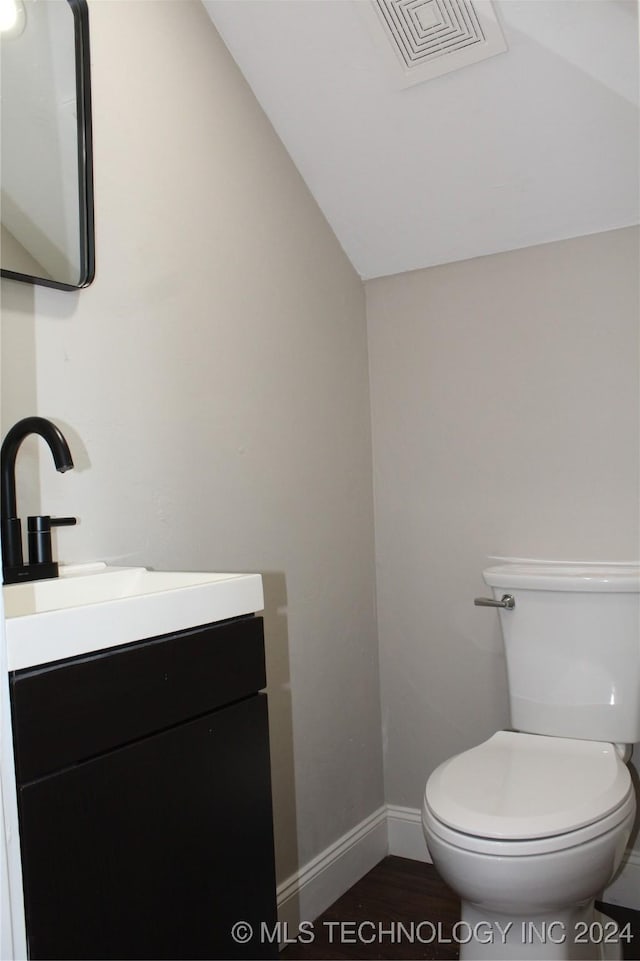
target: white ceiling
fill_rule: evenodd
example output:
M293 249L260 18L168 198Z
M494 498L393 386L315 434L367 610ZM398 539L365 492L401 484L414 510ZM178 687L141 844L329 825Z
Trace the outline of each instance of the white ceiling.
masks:
M365 279L638 223L639 178L638 169L638 28L636 0L500 0L493 4L509 49L503 54L402 90L402 71L369 18L369 0L203 0L208 12L357 271Z

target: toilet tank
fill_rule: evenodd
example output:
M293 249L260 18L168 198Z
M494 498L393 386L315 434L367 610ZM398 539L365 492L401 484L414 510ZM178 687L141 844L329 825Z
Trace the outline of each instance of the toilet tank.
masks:
M514 597L514 608L499 610L506 655L512 727L523 732L629 744L640 741L640 565L625 564L588 564L549 562L513 562L487 568L482 574L497 601L506 593Z

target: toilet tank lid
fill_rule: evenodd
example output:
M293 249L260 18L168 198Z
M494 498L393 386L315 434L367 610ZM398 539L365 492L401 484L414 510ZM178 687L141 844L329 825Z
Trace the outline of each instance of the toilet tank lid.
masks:
M633 563L628 564L556 562L520 562L492 566L484 570L483 575L485 581L490 587L530 590L544 590L596 592L640 592L640 565Z
M426 785L426 802L436 818L453 829L480 837L508 840L522 840L554 836L578 829L605 817L624 802L632 789L630 774L612 744L501 731L482 744L446 761L433 772Z

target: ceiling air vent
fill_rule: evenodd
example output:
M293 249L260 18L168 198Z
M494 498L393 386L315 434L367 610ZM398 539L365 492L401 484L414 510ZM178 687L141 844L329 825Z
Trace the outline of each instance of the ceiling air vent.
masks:
M392 46L404 75L404 86L409 86L480 61L505 51L507 46L490 0L369 0L378 22Z

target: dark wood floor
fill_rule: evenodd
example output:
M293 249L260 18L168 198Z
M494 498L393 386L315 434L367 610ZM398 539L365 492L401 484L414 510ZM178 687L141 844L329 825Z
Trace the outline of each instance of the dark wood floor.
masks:
M301 939L281 952L282 961L333 961L353 959L396 961L407 959L430 961L452 961L460 956L452 934L455 922L459 920L459 900L443 882L432 865L391 856L386 858L339 899L301 935ZM632 939L624 948L624 958L628 961L640 961L640 912L629 911L610 905L598 906L621 925L629 922Z

